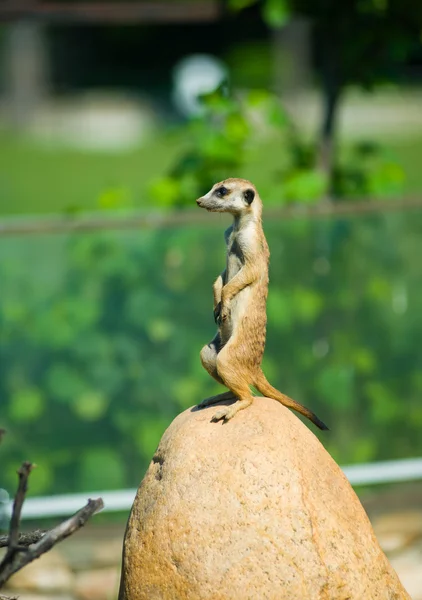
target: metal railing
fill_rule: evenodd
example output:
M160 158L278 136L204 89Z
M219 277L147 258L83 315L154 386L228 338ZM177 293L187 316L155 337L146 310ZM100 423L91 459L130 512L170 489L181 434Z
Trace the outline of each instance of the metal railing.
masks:
M137 210L121 213L117 212L113 214L89 213L84 215L72 216L11 217L0 219L0 236L35 235L112 230L118 230L179 227L194 224L202 224L208 226L212 223L221 223L221 214L206 213L195 208L166 212L148 212ZM264 214L264 221L277 218L281 220L307 218L311 219L349 217L379 213L404 212L422 209L422 198L409 196L401 199L388 199L352 201L337 203L329 201L309 206L296 204L279 208L266 208Z
M129 512L137 491L136 489L127 489L112 491L97 491L89 493L81 493L30 498L25 501L21 519L32 520L62 516L67 516L79 510L86 502L87 498L102 497L105 507L103 512ZM350 482L354 486L404 482L422 479L422 458L413 458L390 461L384 461L345 466L341 468ZM5 518L11 515L12 503L5 504Z

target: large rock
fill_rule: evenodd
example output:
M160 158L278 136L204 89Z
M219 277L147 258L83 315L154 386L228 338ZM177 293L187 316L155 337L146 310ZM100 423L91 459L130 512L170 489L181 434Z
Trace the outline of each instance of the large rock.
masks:
M373 600L410 599L379 545L365 512L343 473L310 430L297 417L274 400L256 397L253 405L225 424L209 422L216 407L198 411L189 409L177 417L165 432L136 496L125 535L122 573L119 600Z

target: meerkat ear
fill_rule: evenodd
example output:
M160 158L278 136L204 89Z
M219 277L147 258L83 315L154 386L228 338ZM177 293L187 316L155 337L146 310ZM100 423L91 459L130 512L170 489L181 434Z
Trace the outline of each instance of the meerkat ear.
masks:
M246 202L250 205L253 201L255 196L255 192L251 189L247 189L244 193L244 197Z

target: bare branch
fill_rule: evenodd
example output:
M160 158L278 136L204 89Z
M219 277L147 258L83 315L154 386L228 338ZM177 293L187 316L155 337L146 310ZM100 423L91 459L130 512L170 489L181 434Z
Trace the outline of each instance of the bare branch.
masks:
M25 533L20 533L18 539L18 546L22 548L22 547L26 548L31 545L39 541L45 534L48 531L39 529ZM9 535L0 536L0 548L9 546Z
M80 510L70 518L48 532L36 543L28 547L25 552L14 552L13 558L6 563L3 561L0 566L0 587L16 572L51 549L55 545L72 534L83 526L91 516L100 511L104 505L102 499L101 498L94 500L90 499L85 507Z
M22 551L18 544L19 536L19 529L21 513L23 504L27 490L27 486L28 478L33 467L32 463L24 462L18 472L19 480L18 489L14 500L12 514L10 523L8 545L6 553L3 559L0 563L0 586L1 584L1 577L3 572L7 572L7 566L13 564L16 554Z
M2 563L0 563L0 571L2 566L2 565L10 560L10 556L16 552L16 548L18 544L19 530L20 520L23 503L26 495L28 478L33 466L30 462L24 462L18 472L19 480L18 489L14 500L11 520L10 522L8 550Z

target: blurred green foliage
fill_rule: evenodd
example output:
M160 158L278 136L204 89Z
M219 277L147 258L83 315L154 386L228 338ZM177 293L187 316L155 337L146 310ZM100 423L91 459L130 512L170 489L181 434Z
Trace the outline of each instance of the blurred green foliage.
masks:
M402 193L406 179L400 164L386 158L381 147L374 143L358 143L351 147L348 153L341 158L337 157L334 168L333 181L329 182L327 174L317 167L317 148L314 144L304 141L276 96L263 90L255 90L236 96L229 93L226 86L222 86L213 92L202 97L203 111L201 115L191 119L184 127L187 148L170 169L168 175L157 179L151 184L150 193L154 203L162 207L180 207L192 204L192 200L211 188L214 183L242 172L254 147L259 147L265 138L277 139L279 160L267 178L265 187L261 188L261 194L277 199L277 203L305 202L316 203L328 194L329 184L335 199L386 196Z
M39 465L30 483L33 494L137 486L162 432L179 411L222 389L202 370L198 350L214 336L211 283L224 262L223 221L219 226L145 230L125 232L0 239L0 372L1 424L8 432L1 449L0 487L14 488L16 464L27 458ZM263 369L275 386L315 410L332 429L323 437L324 443L340 463L418 455L422 452L420 430L422 422L421 391L422 288L420 270L422 212L334 219L277 221L265 222L265 227L272 254L268 308L268 340Z
M360 153L356 153L354 165L341 174L338 160L336 143L339 106L347 86L356 85L368 90L373 90L376 84L400 80L399 73L415 51L420 51L422 24L422 3L418 0L352 0L348 2L339 2L335 0L229 0L229 6L236 12L255 4L259 4L264 19L270 27L279 28L287 24L289 18L303 19L310 24L313 69L322 92L323 112L318 134L311 148L315 156L314 161L326 174L328 195L333 198L348 195L350 181L353 191L363 178L364 188L369 188L369 193L378 194L379 188L400 188L400 176L396 165L381 167L381 173L373 177L367 173L368 162L363 168L358 160Z
M160 132L147 146L116 153L84 152L59 147L54 149L38 144L23 137L12 137L5 132L0 131L0 215L60 213L74 214L80 211L92 211L100 208L119 209L128 207L150 209L154 201L150 193L151 181L155 183L171 174L181 155L185 155L195 147L189 130L182 129L170 132ZM279 203L283 197L283 190L279 190L277 185L283 175L291 170L294 157L285 139L287 131L282 127L273 128L264 135L254 125L250 135L251 143L245 142L243 161L236 173L228 169L221 174L225 176L238 175L254 181L266 203ZM400 179L405 172L404 182L400 184L404 194L419 192L422 188L422 171L419 165L419 157L422 151L422 137L416 129L413 134L390 138L381 133L370 137L378 150L371 157L371 161L368 165L374 175L390 165L400 172ZM338 162L342 167L355 165L355 144L346 142L339 147ZM344 187L345 197L361 197L355 189L364 189L362 195L370 194L364 185L354 186L352 195L349 182ZM397 112L406 110L406 95L401 98L395 96L391 102ZM391 180L391 191L397 189L395 172ZM306 140L299 131L298 136L301 145L306 146ZM367 159L359 158L358 165L361 170ZM22 177L22 165L25 165L25 177ZM191 196L192 204L197 196ZM368 137L362 132L363 140ZM377 194L382 194L377 186Z
M284 26L291 17L308 19L311 24L314 43L316 72L323 86L337 86L341 88L352 83L356 83L365 87L372 87L376 82L397 79L397 66L402 65L415 49L420 47L422 24L422 4L417 0L354 0L344 3L333 0L228 0L228 4L234 13L256 4L261 7L262 16L269 26L275 28Z

